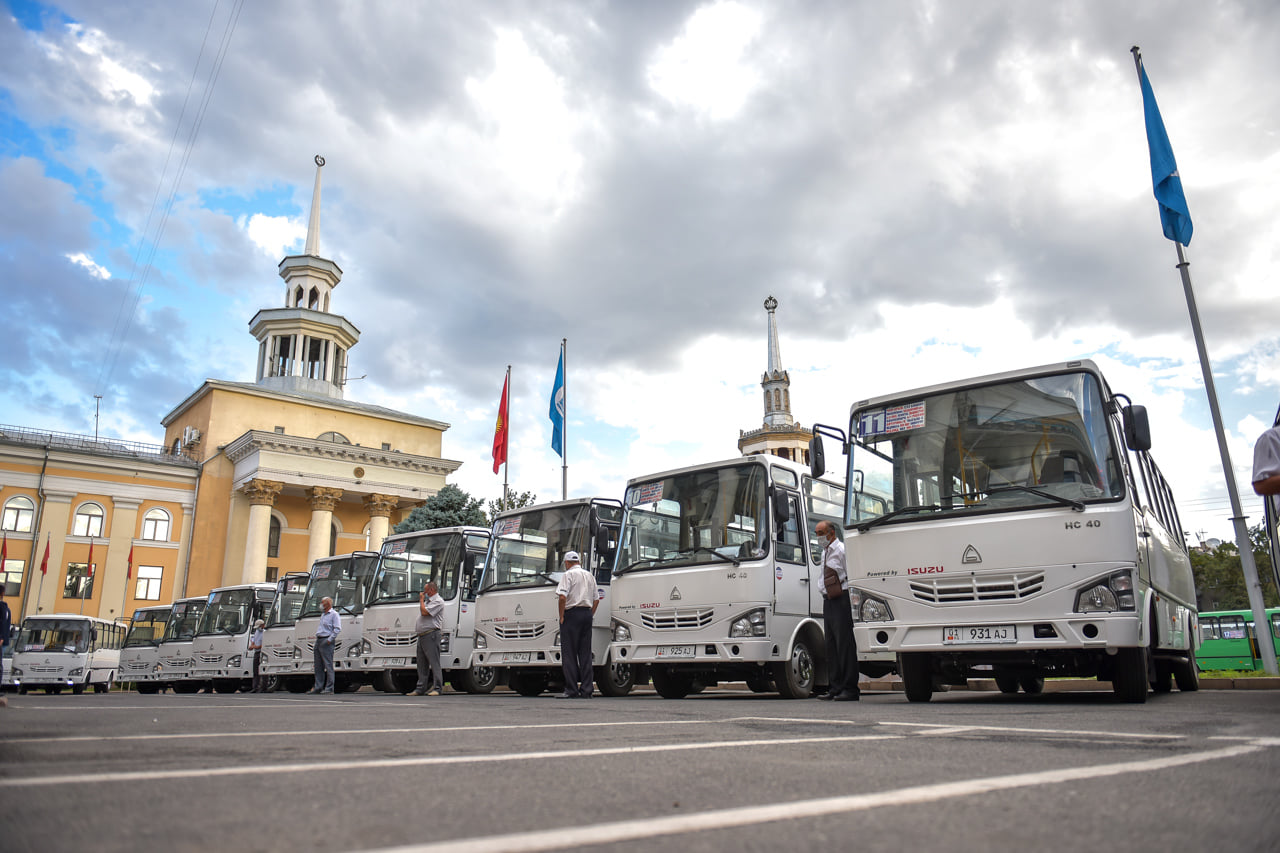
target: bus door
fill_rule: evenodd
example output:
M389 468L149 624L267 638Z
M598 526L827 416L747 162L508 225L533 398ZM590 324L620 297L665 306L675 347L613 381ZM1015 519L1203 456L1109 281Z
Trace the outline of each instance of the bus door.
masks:
M786 520L780 520L781 512L774 512L774 542L775 612L806 617L815 611L821 614L821 572L818 566L815 583L814 567L806 555L805 528L799 493L775 487L774 497L786 510Z

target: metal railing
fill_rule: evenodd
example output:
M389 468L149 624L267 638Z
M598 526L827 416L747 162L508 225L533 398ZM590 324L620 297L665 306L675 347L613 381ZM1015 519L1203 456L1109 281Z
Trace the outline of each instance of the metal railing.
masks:
M182 450L175 451L163 445L98 437L0 424L0 442L4 442L77 451L90 454L124 458L133 458L195 467L199 464Z

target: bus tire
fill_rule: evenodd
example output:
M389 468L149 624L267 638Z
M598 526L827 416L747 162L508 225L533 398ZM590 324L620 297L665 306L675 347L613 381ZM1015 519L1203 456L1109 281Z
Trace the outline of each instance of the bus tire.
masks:
M27 695L28 691L28 687L24 685L20 685L18 689L19 695Z
M153 682L137 682L135 685L136 691L140 694L154 695L160 693L160 684Z
M1195 659L1194 649L1188 649L1186 653L1186 662L1176 661L1172 663L1172 672L1178 690L1182 692L1194 692L1199 690L1198 671L1198 666Z
M214 692L221 694L229 694L238 692L241 685L239 679L217 679L212 682Z
M772 673L779 695L788 699L804 699L810 696L816 682L816 670L814 656L806 640L802 637L797 637L788 660L772 664Z
M748 689L755 693L767 693L776 691L776 686L766 670L760 670L748 676L745 680L746 685Z
M1027 674L1018 677L1018 683L1025 694L1032 695L1038 695L1043 693L1044 685L1044 678L1033 674Z
M454 679L454 686L469 694L487 694L493 692L498 680L498 674L496 668L481 666L472 666L460 672Z
M415 690L417 683L417 675L415 671L405 670L392 670L391 677L394 691L402 695L406 695Z
M112 682L110 679L104 683L94 683L93 688L95 693L107 693L111 690Z
M651 675L654 688L659 695L666 699L683 699L691 692L693 684L692 676L661 666L654 666Z
M620 697L628 695L634 687L635 680L632 665L625 663L610 663L596 668L595 673L596 684L602 695L610 697Z
M909 702L929 702L933 692L933 677L930 656L926 653L904 653L899 654L898 670L903 682L904 693Z
M1153 664L1155 678L1152 684L1152 688L1155 693L1167 693L1171 692L1172 686L1172 667L1170 661L1163 659L1154 659Z
M85 688L86 684L82 683L80 684L76 684L72 686L72 691L74 695L83 695Z
M547 674L542 672L524 672L512 670L509 677L509 687L522 696L529 697L537 696L546 690L549 682Z
M1148 674L1148 649L1144 647L1120 648L1114 658L1112 680L1114 695L1122 701L1132 703L1146 703L1149 685Z
M1015 694L1019 691L1020 682L1019 678L1016 674L1006 671L996 671L994 674L994 680L997 687L1002 694Z

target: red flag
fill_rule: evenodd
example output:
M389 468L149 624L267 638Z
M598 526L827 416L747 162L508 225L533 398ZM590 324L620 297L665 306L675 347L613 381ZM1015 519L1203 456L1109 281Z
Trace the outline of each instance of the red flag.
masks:
M88 564L88 570L89 576L91 579L94 575L93 550L93 541L91 540L87 564Z
M7 558L7 533L4 533L2 541L0 541L0 571L3 571L4 564Z
M131 578L131 571L133 556L133 546L131 543L131 548L127 560L127 565L126 582Z
M47 536L46 543L46 547L40 569L42 576L47 573L47 566L50 554L49 550L50 546L49 538Z
M507 415L508 411L508 391L509 373L505 379L500 402L500 406L495 428L492 452L493 458L493 473L498 473L500 465L507 461L508 441Z

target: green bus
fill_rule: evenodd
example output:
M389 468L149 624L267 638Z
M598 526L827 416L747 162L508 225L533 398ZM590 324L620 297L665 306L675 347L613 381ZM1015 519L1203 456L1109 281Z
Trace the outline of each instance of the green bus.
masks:
M1259 652L1252 611L1248 609L1199 613L1201 644L1196 654L1196 660L1201 670L1229 670L1250 671L1262 668ZM1280 657L1280 608L1272 608L1265 611L1269 625L1271 642Z

